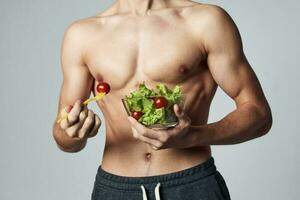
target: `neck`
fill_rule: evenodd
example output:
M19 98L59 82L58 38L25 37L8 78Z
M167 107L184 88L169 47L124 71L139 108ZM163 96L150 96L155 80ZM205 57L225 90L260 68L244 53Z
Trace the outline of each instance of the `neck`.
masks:
M146 15L150 9L158 9L165 8L167 7L167 3L171 0L117 0L117 2L116 2L120 10L125 10L135 15Z

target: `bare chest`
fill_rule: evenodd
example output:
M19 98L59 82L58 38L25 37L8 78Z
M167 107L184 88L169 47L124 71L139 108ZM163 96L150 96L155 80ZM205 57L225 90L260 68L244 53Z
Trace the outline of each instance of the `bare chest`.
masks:
M157 82L161 82L173 84L181 83L190 77L195 75L201 71L201 62L205 59L204 54L189 33L183 22L175 18L164 19L162 18L154 17L141 21L137 21L129 19L123 22L113 21L105 27L99 33L94 35L87 47L86 56L86 62L91 73L98 82L103 81L108 81L113 89L120 89L129 86L135 85L142 81Z

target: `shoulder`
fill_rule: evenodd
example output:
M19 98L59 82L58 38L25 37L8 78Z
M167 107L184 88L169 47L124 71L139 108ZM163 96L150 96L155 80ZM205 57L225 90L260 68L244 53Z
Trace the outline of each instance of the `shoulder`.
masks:
M186 12L186 19L189 29L195 37L199 44L204 44L210 41L215 43L217 40L221 40L228 36L232 35L237 36L239 35L238 30L236 25L231 17L225 9L217 5L209 4L199 4L190 8L190 10Z
M199 14L200 12L208 17L218 17L223 16L227 14L227 11L222 7L218 5L212 4L199 4L194 7L194 12Z
M226 10L222 7L217 5L211 4L197 4L193 6L188 10L186 15L189 21L193 24L209 26L215 25L216 26L221 26L226 24L227 23L232 23L232 20L230 16Z
M64 36L65 38L69 38L75 40L80 39L78 38L86 37L97 30L98 30L101 28L102 24L100 17L94 16L90 17L75 20L69 24L66 28L64 32Z

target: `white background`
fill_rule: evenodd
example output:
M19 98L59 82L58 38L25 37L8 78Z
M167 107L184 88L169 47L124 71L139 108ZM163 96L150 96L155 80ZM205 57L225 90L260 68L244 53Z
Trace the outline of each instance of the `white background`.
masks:
M74 154L64 153L57 148L52 137L52 126L57 110L58 95L62 79L60 67L60 47L65 28L75 20L96 14L109 6L113 1L95 0L86 1L80 0L48 1L26 0L28 1L0 0L0 22L1 26L0 39L0 83L1 99L0 132L1 136L0 143L0 199L7 200L15 200L19 199L30 200L70 200L86 200L90 198L97 168L100 163L103 149L105 126L101 127L98 136L89 141L87 146L83 151ZM299 1L272 1L268 0L236 1L223 0L225 1L206 1L221 6L230 14L236 23L241 33L246 55L260 81L271 107L273 115L273 126L270 132L265 136L242 144L223 146L213 146L213 153L217 167L226 180L233 200L267 200L298 199L300 195L299 189L300 181L298 170L300 166L299 147L299 103L300 91L297 86L300 78L299 53L300 5ZM232 100L224 94L219 88L212 104L209 122L219 120L235 108ZM103 118L98 108L93 103L92 108Z

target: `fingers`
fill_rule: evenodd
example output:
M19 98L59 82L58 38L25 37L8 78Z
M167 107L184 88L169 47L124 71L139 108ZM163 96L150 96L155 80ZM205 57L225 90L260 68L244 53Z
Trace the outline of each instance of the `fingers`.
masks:
M62 116L69 113L73 107L74 106L70 105L65 107L60 111L60 115Z
M134 118L130 116L129 115L128 119L131 124L134 128L135 129L141 134L146 137L153 139L159 139L159 137L157 133L157 132L150 130L152 129L147 128L140 123Z
M96 136L101 125L101 120L95 113L94 117L95 115L95 121L94 126L92 130L89 134L88 137L92 137Z
M80 112L79 117L79 121L66 129L66 133L71 137L73 137L78 136L78 132L79 130L83 125L88 115L88 111L86 107L84 107L83 111Z
M69 123L68 123L67 119L60 121L60 127L63 129L65 129L69 127ZM68 114L66 110L66 108L64 108L60 113L60 118L61 118L67 115Z
M71 110L72 110L73 106L74 105L70 105L65 108L65 109L68 114Z
M157 140L146 137L139 133L138 132L135 128L132 128L133 133L133 137L139 140L148 144L155 150L156 150L162 147L163 143Z
M184 116L184 110L181 108L180 108L178 104L174 104L174 111L175 115L179 118L183 118Z
M142 141L149 144L154 150L157 150L162 147L164 143L168 138L166 134L166 133L159 131L154 131L148 128L147 128L141 124L135 119L131 117L128 117L129 120L131 124L133 135L133 137Z
M68 114L71 110L73 107L74 106L70 105L68 106L67 106L61 110L60 114L60 118L62 118L68 115ZM63 130L64 129L68 128L70 124L69 123L67 119L67 118L63 120L60 122L60 126Z
M77 123L77 122L79 119L79 115L81 111L83 106L82 105L81 101L79 100L77 100L74 105L72 109L71 110L68 115L67 120L69 123L69 125L73 125L73 124Z
M89 110L88 113L88 115L79 131L78 132L78 137L81 138L85 137L87 136L90 131L91 133L93 126L94 128L95 120L95 115L93 111Z
M60 122L60 127L65 131L68 136L73 137L77 137L81 138L88 137L93 137L97 134L99 127L100 129L101 122L100 118L91 110L88 110L87 106L82 105L82 104L81 100L77 100L74 105L75 106L67 106L61 110L60 115L60 117L64 117L67 116L65 119Z
M176 130L176 127L187 126L190 124L191 120L186 114L184 109L179 107L178 104L174 104L174 111L175 115L178 117L179 122L175 128Z

